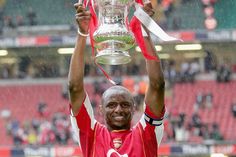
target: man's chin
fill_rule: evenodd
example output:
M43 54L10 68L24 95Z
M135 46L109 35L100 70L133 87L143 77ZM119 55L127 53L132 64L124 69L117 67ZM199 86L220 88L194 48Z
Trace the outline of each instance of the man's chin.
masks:
M113 127L111 127L115 130L125 130L129 129L129 126L127 124L123 124L122 122L122 124L118 122L114 122L116 123L113 123Z

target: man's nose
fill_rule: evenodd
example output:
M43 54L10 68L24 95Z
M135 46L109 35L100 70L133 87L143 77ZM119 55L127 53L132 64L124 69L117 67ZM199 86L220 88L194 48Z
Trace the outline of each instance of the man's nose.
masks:
M116 109L115 107L115 112L119 112L122 111L122 108L120 104L117 104Z

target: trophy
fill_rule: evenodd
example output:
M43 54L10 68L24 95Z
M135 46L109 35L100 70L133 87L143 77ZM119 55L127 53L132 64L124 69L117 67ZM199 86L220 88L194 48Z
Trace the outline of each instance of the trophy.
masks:
M131 57L129 54L128 50L132 48L136 42L140 47L145 58L159 60L154 56L152 56L148 53L144 43L143 36L147 35L141 24L145 26L148 30L163 41L177 41L178 39L170 36L162 30L154 20L140 7L140 3L152 4L149 0L87 0L84 2L85 6L89 5L92 16L92 21L90 24L90 39L92 47L96 48L97 52L95 56L95 62L101 64L116 65L125 64L131 61ZM135 6L135 11L132 19L129 25L128 18L129 11L132 6ZM83 0L79 0L80 4ZM138 3L135 1L140 1Z
M97 9L98 15L98 26L93 34L94 42L94 46L97 51L95 58L96 62L102 64L114 65L125 64L131 61L131 57L129 54L128 50L132 48L135 43L135 39L131 31L129 31L127 18L129 9L133 1L131 0L96 0L98 11Z

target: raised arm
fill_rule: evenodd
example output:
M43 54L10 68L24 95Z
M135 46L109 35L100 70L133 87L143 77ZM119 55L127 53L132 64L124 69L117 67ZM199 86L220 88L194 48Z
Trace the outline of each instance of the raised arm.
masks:
M80 33L77 37L74 51L72 56L71 59L68 78L70 101L72 109L74 115L78 115L77 114L82 104L85 97L84 80L84 53L86 45L86 36L80 34L89 34L88 33L90 17L90 12L85 10L80 4L77 3L74 5L76 9L76 19L79 29Z
M153 60L146 60L146 67L149 80L148 87L148 88L145 95L145 102L150 108L153 113L158 117L162 115L164 108L164 101L165 85L164 76L161 65L161 62L160 62ZM148 51L151 55L156 56L157 56L156 51L150 36L148 32L148 37L145 37L145 43ZM148 4L144 6L144 9L151 17L154 13L150 4Z

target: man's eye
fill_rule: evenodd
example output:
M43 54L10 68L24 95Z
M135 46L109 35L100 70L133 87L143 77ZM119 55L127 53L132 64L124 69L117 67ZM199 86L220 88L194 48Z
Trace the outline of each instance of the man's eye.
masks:
M112 108L116 107L116 103L109 103L107 106L107 107Z
M122 105L121 103L122 107L127 108L131 106L129 103L122 103Z

